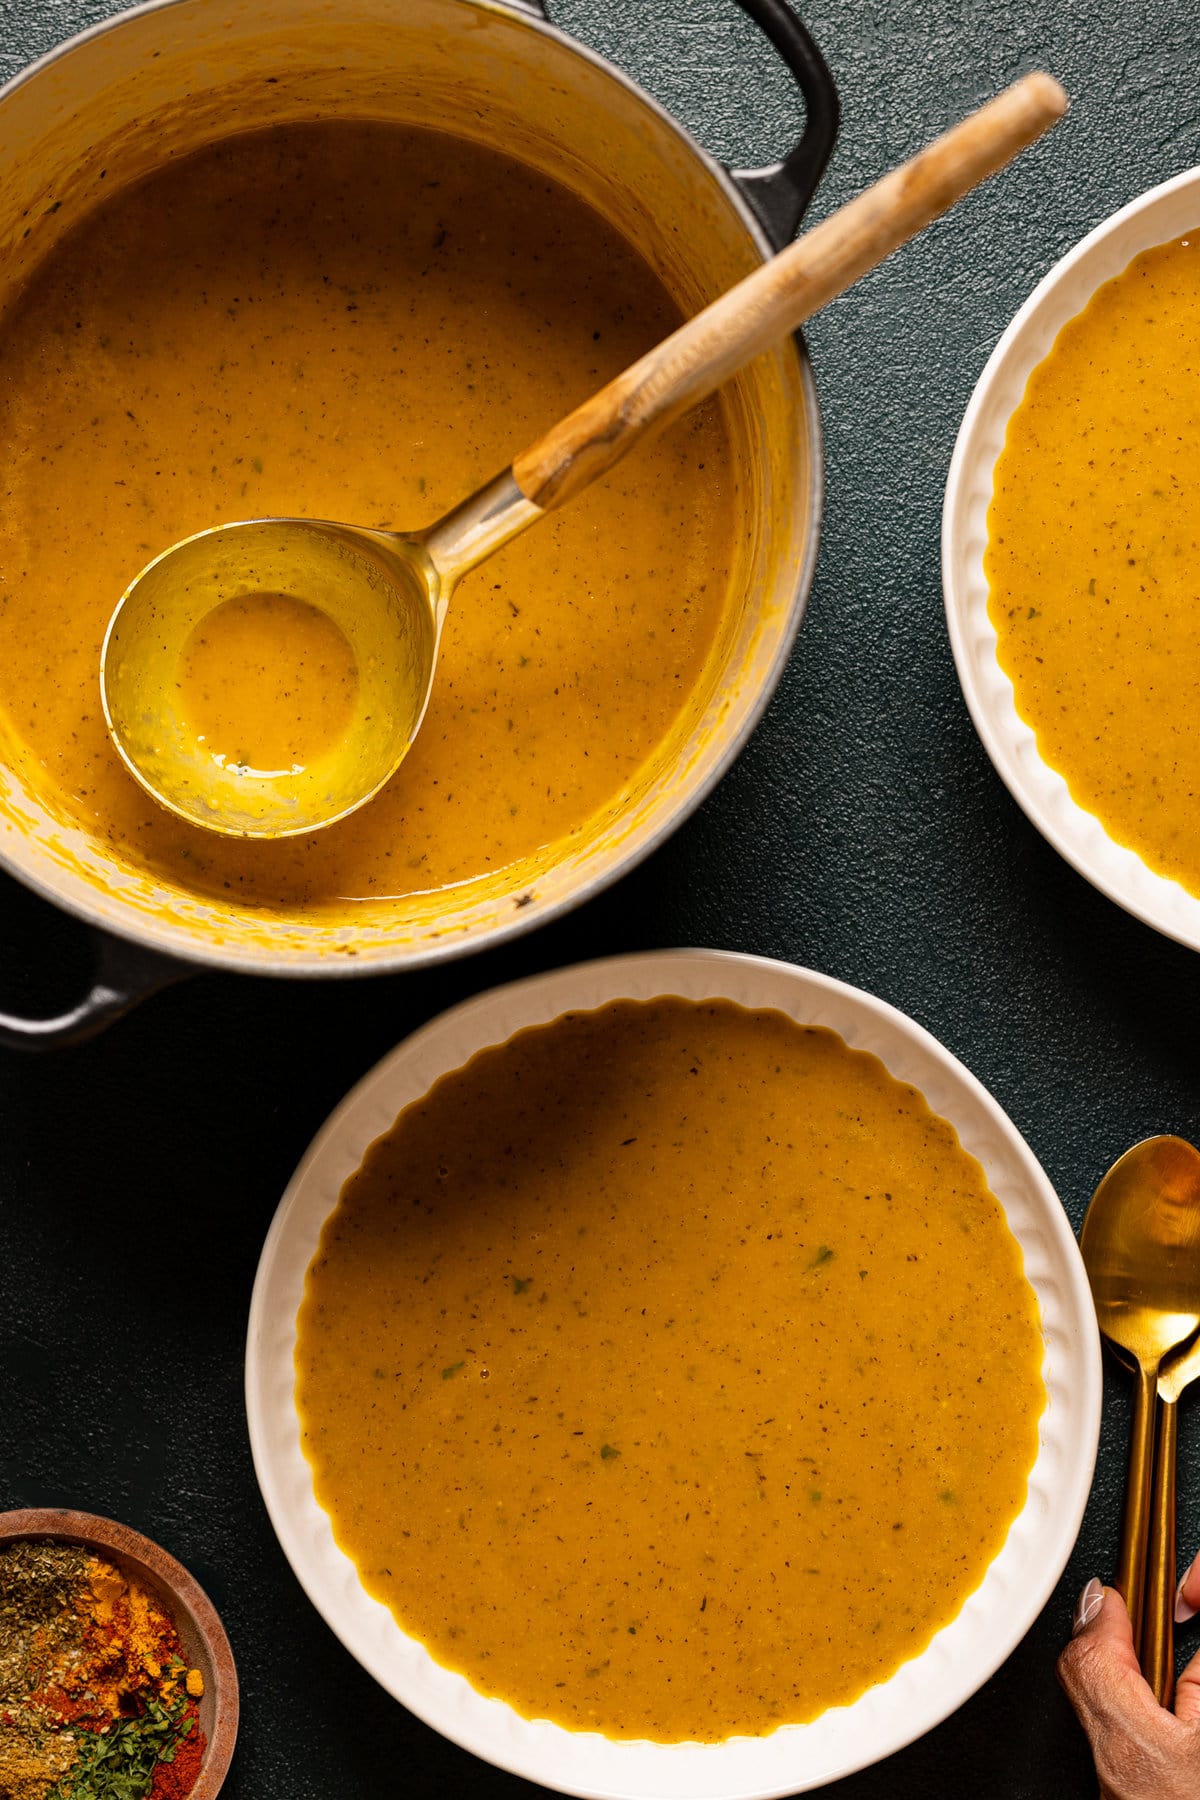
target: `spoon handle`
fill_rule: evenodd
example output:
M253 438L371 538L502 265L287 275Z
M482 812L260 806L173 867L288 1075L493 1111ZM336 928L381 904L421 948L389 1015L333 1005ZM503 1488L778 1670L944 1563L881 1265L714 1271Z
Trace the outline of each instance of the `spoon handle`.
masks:
M524 498L545 511L566 501L615 464L650 427L673 419L716 389L728 377L830 301L1045 131L1067 108L1066 96L1056 80L1043 72L1023 78L793 243L684 325L522 452L512 464L512 475Z
M1124 1510L1115 1585L1125 1599L1131 1617L1134 1645L1140 1644L1141 1638L1153 1456L1157 1366L1139 1363L1129 1447Z
M1171 1706L1174 1683L1174 1621L1176 1533L1177 1411L1174 1400L1159 1400L1153 1498L1149 1526L1149 1544L1145 1577L1145 1598L1140 1660L1146 1678L1161 1706Z

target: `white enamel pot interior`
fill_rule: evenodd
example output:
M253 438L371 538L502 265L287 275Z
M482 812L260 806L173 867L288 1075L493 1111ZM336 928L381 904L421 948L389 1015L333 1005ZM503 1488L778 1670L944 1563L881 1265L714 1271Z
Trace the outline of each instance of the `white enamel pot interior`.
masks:
M277 121L345 116L414 123L486 142L567 184L615 223L653 266L685 311L697 309L762 261L770 246L736 183L648 95L529 11L479 0L221 0L166 0L120 16L74 40L20 76L0 94L0 307L40 256L103 194L165 161L219 138ZM610 881L658 845L713 786L747 738L779 678L800 622L815 562L821 494L820 432L812 377L800 347L788 341L727 387L724 401L745 517L734 580L737 596L707 678L670 740L573 843L448 893L356 904L340 913L264 912L198 895L149 874L117 849L58 818L18 742L0 742L0 862L21 880L96 926L169 956L259 972L309 975L412 967L491 944L561 912Z
M942 566L948 629L962 689L975 726L995 768L1034 825L1082 876L1137 918L1190 948L1200 948L1200 900L1174 881L1153 871L1135 852L1115 842L1098 818L1074 801L1064 777L1042 760L1033 729L1018 714L1012 683L997 659L997 634L988 614L988 586L984 565L994 468L1003 448L1009 420L1023 398L1030 374L1050 351L1062 326L1082 311L1100 285L1120 274L1139 253L1200 228L1200 169L1193 169L1139 197L1098 227L1051 269L1007 328L982 373L963 418L949 472L943 511Z
M557 971L485 993L434 1020L403 1043L360 1082L317 1134L284 1195L264 1246L250 1312L246 1370L248 1422L258 1480L280 1543L306 1592L344 1644L391 1694L445 1736L492 1763L564 1793L616 1800L761 1800L816 1788L889 1755L939 1723L980 1687L1016 1647L1052 1594L1075 1543L1091 1484L1100 1424L1101 1375L1099 1341L1087 1279L1066 1216L1046 1176L1012 1123L974 1077L922 1028L887 1004L831 978L763 958L701 950L634 955ZM294 1402L295 1319L322 1226L369 1145L444 1074L525 1028L620 999L644 1000L665 994L780 1010L799 1022L833 1029L852 1047L876 1055L896 1079L914 1085L978 1160L1018 1242L1041 1310L1047 1402L1025 1503L980 1586L922 1652L848 1706L832 1709L811 1723L709 1745L620 1741L526 1719L438 1664L361 1585L314 1496Z

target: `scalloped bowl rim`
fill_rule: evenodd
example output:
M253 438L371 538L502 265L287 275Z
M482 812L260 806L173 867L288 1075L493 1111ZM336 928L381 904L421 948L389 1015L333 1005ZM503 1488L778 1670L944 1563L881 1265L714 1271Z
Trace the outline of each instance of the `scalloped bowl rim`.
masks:
M1099 1342L1088 1285L1074 1237L1054 1189L1016 1129L980 1083L920 1026L890 1006L839 981L782 962L736 953L679 950L618 957L536 976L483 994L436 1018L404 1041L354 1088L317 1134L283 1196L263 1249L248 1322L246 1397L252 1452L263 1497L283 1550L310 1598L339 1638L386 1690L433 1728L484 1760L563 1793L605 1800L766 1800L815 1788L888 1756L945 1719L990 1677L1028 1631L1057 1584L1074 1545L1091 1484L1099 1432L1101 1385ZM779 1009L805 1023L832 1027L853 1047L877 1054L896 1078L916 1085L982 1164L1025 1254L1026 1272L1041 1302L1047 1397L1026 1503L981 1585L923 1652L853 1703L766 1736L701 1745L612 1740L521 1717L504 1702L479 1695L463 1677L440 1666L360 1584L352 1561L336 1546L329 1518L316 1502L293 1401L295 1322L305 1276L322 1224L369 1144L441 1075L526 1027L621 998L646 999L668 994Z
M1029 819L1062 856L1097 889L1146 924L1192 949L1200 949L1200 900L1175 881L1154 871L1136 852L1114 841L1098 818L1075 802L1063 777L1041 758L1034 731L1017 712L1012 683L997 659L997 634L987 613L988 587L983 565L993 473L1010 417L1023 397L1030 373L1046 357L1060 329L1084 308L1096 290L1144 250L1200 229L1200 167L1190 169L1137 197L1090 232L1049 270L1004 331L978 380L961 423L947 479L942 518L942 576L948 630L960 684L978 734L999 775Z

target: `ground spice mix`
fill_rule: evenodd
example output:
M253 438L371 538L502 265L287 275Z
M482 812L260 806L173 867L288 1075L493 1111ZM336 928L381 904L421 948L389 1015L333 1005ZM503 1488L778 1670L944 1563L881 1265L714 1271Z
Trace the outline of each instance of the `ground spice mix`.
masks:
M0 1800L184 1800L195 1784L205 1747L196 1704L203 1685L198 1671L188 1669L175 1626L150 1592L81 1546L30 1539L0 1549Z

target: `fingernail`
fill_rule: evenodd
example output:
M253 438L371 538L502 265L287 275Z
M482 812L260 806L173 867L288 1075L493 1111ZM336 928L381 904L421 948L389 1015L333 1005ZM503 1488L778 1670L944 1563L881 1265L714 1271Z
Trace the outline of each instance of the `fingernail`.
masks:
M1194 1560L1179 1582L1176 1593L1174 1618L1177 1624L1185 1624L1195 1617L1198 1609L1187 1602L1183 1596L1183 1588L1195 1565Z
M1098 1578L1093 1577L1087 1583L1081 1592L1077 1601L1073 1621L1073 1636L1085 1628L1099 1612L1104 1598L1104 1587Z

